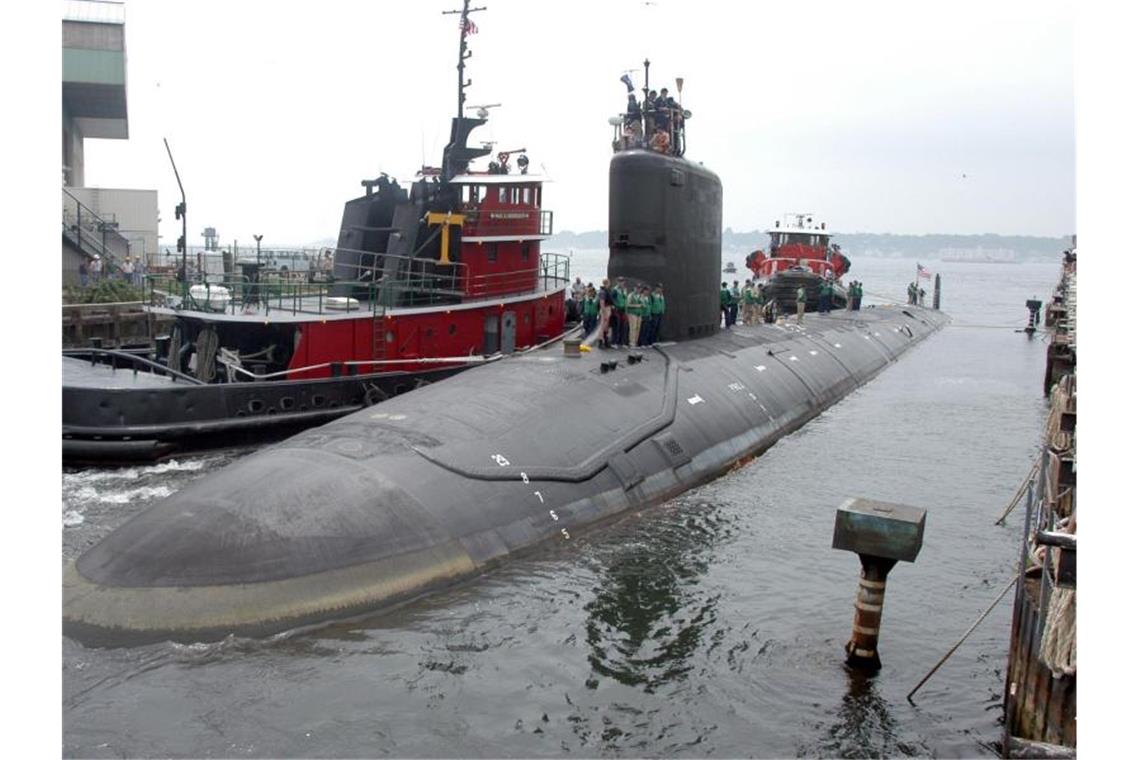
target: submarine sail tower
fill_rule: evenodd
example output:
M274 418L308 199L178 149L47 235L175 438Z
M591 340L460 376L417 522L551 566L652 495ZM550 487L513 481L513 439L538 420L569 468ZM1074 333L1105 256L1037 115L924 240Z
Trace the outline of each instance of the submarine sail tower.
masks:
M686 158L685 124L692 115L671 97L650 102L649 61L645 61L644 101L638 103L629 76L622 77L627 87L627 108L623 114L610 120L616 130L609 172L609 278L612 283L622 277L628 285L661 286L667 302L659 339L677 342L716 334L720 320L719 297L722 215L722 185L716 173Z

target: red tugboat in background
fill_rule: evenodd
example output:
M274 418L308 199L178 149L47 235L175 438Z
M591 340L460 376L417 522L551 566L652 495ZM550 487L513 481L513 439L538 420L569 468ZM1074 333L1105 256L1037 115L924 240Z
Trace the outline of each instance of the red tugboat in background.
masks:
M178 450L240 443L250 437L281 436L336 418L470 366L555 340L566 332L565 289L569 281L569 257L540 252L541 242L552 234L552 213L542 208L542 177L528 173L529 160L521 150L501 151L483 172L469 169L471 161L491 154L491 146L467 147L469 132L486 123L487 109L479 107L476 118L464 117L466 38L472 28L465 1L460 21L458 112L439 168L424 167L407 191L386 175L362 182L366 194L346 202L337 243L330 282L303 282L253 266L223 281L191 283L189 277L149 277L150 311L175 318L170 335L157 339L151 356L95 348L64 352L63 447L65 461L90 463L157 458Z
M846 307L847 293L840 280L850 267L850 261L835 244L828 244L832 233L826 231L826 223L814 223L810 213L785 214L783 227L779 221L767 233L770 238L769 253L758 249L747 256L746 264L761 282L765 302L774 299L784 313L794 313L796 309L796 292L801 285L805 287L807 298L806 311L818 311L820 286L825 278L833 279L832 309L842 309Z

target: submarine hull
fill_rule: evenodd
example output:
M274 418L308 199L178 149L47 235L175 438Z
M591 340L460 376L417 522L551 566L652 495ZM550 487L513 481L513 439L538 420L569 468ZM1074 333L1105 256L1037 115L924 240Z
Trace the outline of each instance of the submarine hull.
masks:
M861 311L807 316L804 325L738 326L703 339L657 346L630 364L623 353L597 351L574 358L553 347L467 371L454 380L429 386L278 443L184 489L133 518L64 569L64 633L89 644L114 645L159 639L202 641L237 635L261 635L377 609L471 577L510 557L552 541L577 541L588 526L660 502L723 473L737 462L762 451L865 383L949 320L944 314L915 307L876 307ZM603 371L603 362L622 359L615 370Z

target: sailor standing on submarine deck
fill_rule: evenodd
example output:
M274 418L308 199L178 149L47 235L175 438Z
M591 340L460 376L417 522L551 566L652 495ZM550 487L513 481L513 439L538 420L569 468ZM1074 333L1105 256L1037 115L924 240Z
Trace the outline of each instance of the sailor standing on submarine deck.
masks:
M797 289L796 294L797 324L803 325L803 316L805 311L807 298L805 286L801 285Z

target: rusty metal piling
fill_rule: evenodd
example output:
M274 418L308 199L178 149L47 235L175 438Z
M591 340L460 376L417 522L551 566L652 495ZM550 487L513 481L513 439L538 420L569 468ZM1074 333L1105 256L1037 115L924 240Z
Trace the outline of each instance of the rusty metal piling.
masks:
M832 548L857 552L861 565L861 575L856 599L852 635L846 646L847 662L853 667L874 671L881 668L878 646L887 575L899 560L913 562L921 548L927 510L904 505L861 499L848 499L837 509Z

